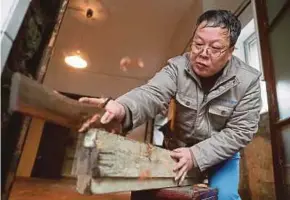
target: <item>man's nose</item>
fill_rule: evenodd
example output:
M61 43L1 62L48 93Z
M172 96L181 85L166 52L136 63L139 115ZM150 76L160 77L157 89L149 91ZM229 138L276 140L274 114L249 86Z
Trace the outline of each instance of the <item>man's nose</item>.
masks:
M208 49L206 46L205 49L204 47L200 53L200 56L204 57L208 57L209 56Z

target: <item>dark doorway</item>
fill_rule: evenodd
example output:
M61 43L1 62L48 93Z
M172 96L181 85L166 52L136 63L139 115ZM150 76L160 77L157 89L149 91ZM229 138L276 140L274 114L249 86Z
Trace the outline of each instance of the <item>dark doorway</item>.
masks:
M65 156L66 148L66 144L69 138L70 129L64 127L59 125L53 124L55 123L46 122L44 126L39 148L37 154L32 172L32 177L47 178L54 179L61 178L62 174L62 168Z

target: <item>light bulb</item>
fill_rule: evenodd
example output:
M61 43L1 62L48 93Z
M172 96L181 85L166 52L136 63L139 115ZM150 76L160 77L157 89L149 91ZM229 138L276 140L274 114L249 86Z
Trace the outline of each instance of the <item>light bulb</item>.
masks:
M85 68L87 67L87 63L86 60L85 60L79 55L75 55L71 56L66 56L65 59L65 63L72 67L77 68Z

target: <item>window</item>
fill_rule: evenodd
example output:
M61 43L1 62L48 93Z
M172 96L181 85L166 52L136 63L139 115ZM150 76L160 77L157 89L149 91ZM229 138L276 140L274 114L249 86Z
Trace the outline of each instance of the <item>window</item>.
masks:
M263 71L262 67L260 63L259 54L259 49L257 38L258 40L256 33L254 33L250 35L243 43L245 54L245 62L249 65L255 68L263 73ZM262 75L262 80L264 80L264 78Z
M256 68L258 70L262 73L262 76L260 80L261 91L262 105L261 113L267 112L268 110L267 96L266 89L266 84L264 80L263 74L263 70L262 65L260 59L259 44L258 39L255 28L254 19L252 19L242 30L239 38L236 44L236 46L235 50L233 54L245 62L252 67Z

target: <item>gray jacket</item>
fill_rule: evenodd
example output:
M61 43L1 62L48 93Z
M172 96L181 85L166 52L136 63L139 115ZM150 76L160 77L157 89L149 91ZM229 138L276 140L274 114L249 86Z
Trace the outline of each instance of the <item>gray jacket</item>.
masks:
M260 85L259 81L260 73L255 69L247 65L235 56L233 56L224 69L223 73L218 79L214 86L206 96L203 92L199 78L193 72L188 57L188 53L168 60L168 64L161 70L146 84L131 91L117 99L127 110L127 114L129 109L132 113L131 122L128 114L126 116L126 124L132 123L134 128L140 125L150 118L154 118L157 114L167 109L172 98L176 99L176 111L174 136L177 146L187 146L186 143L191 145L191 149L198 167L202 171L232 156L251 141L258 128L259 115L261 104Z

